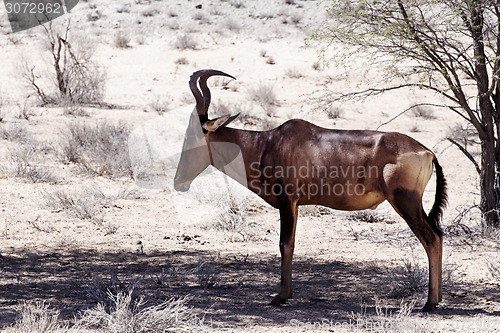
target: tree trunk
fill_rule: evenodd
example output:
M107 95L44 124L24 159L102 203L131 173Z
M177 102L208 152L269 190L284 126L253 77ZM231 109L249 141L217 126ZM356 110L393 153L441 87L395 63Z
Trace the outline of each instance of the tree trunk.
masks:
M497 164L495 150L495 144L493 140L482 140L481 145L482 150L480 183L481 195L480 208L483 214L484 222L486 226L496 227L500 226L499 214L500 208L498 197L498 190L496 175Z

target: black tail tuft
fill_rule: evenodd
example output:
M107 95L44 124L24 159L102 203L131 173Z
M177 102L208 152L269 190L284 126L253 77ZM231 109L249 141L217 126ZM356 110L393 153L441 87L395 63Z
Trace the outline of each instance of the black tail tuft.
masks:
M436 158L434 157L433 163L435 167L437 180L436 184L436 188L435 201L432 208L429 213L426 219L428 223L437 235L442 236L443 232L440 226L440 221L442 217L445 206L446 207L448 199L447 193L447 183L445 178L441 167L438 162Z

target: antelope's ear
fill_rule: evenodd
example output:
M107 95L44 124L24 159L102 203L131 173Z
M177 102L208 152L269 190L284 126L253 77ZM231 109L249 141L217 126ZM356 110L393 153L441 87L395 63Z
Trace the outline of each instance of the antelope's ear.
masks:
M210 132L214 132L215 131L219 128L226 126L239 116L239 113L233 116L229 115L230 114L215 119L206 121L202 125L203 129L204 129Z

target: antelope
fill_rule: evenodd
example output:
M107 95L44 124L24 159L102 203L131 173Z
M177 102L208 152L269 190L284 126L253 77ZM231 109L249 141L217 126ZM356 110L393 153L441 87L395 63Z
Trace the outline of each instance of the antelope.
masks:
M341 130L322 128L304 120L292 119L274 129L266 131L255 131L236 129L227 126L239 115L227 115L209 120L208 113L211 97L207 82L208 78L215 75L236 78L219 70L208 69L195 72L190 78L189 85L197 104L191 115L174 181L174 188L178 191L188 191L193 180L210 165L246 186L273 207L279 210L280 218L279 248L281 255L281 279L279 292L271 301L271 305L282 305L292 298L292 262L299 205L320 205L339 210L351 211L373 209L386 200L406 222L423 246L428 257L429 271L428 298L423 310L431 312L442 299L442 256L443 236L440 221L447 202L446 181L441 167L434 153L419 142L401 133L361 130ZM422 196L435 167L436 183L435 201L428 215L423 209ZM241 172L227 166L235 160L238 153L242 158Z

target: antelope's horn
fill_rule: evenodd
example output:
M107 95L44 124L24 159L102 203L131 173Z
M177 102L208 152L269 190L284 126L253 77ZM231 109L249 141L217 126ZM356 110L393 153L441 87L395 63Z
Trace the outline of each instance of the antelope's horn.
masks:
M195 98L196 102L196 109L199 116L208 119L208 111L211 100L211 94L209 89L207 83L208 78L214 75L217 75L229 77L233 79L237 79L232 76L228 74L218 70L208 69L204 69L196 72L191 75L189 83L192 92ZM197 81L199 78L199 85L201 89L201 93L197 86Z

